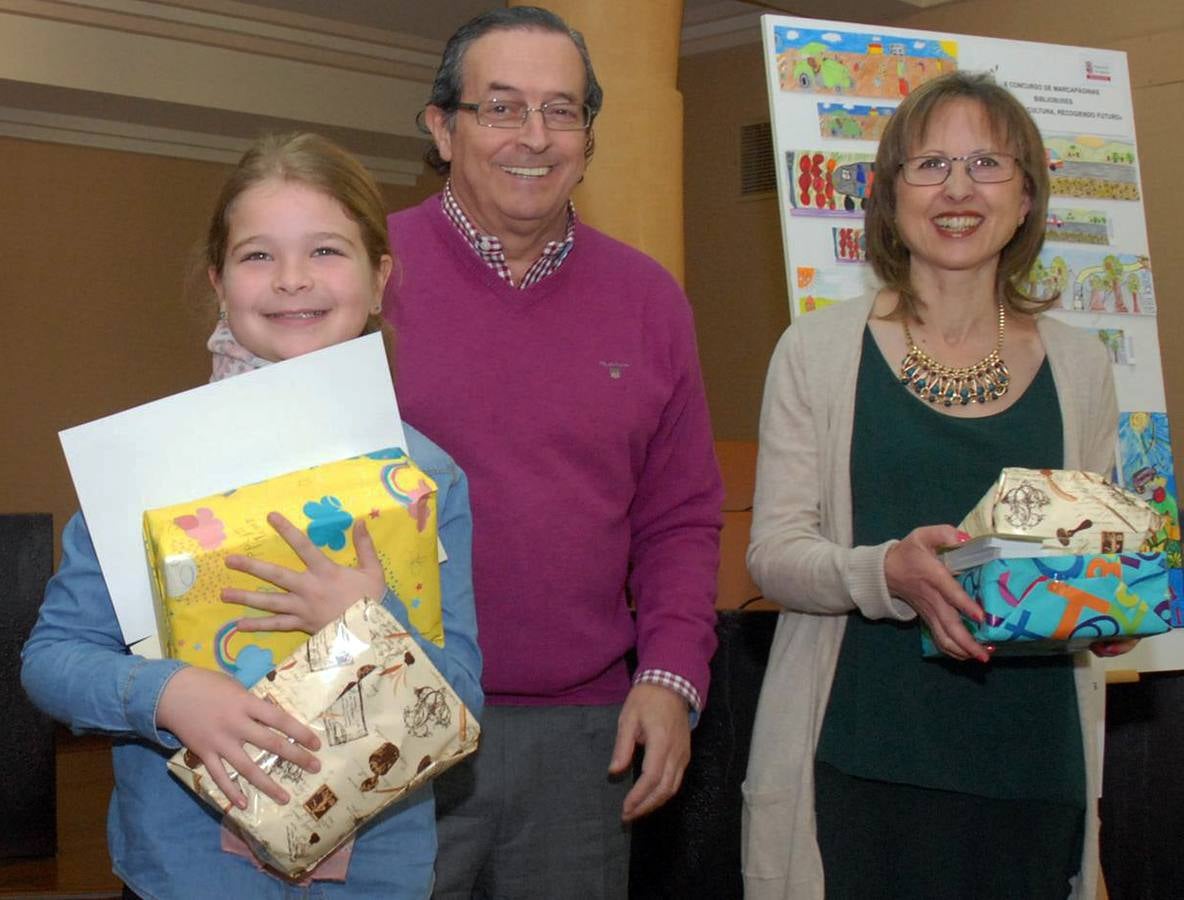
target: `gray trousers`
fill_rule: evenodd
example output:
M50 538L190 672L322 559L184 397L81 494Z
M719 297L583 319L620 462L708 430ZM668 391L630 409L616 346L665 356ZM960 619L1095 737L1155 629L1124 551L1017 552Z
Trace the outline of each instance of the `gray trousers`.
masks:
M619 705L552 707L486 707L481 720L481 743L478 752L434 781L439 843L434 900L624 900L628 894L629 832L620 820L623 800L632 784L632 774L609 778L607 771L616 734Z

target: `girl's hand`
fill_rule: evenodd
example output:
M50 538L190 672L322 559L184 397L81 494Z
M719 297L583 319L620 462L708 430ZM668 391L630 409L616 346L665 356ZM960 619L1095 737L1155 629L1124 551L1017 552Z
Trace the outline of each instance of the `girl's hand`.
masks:
M277 706L254 695L227 674L186 666L167 681L156 711L156 725L171 732L203 762L210 776L231 802L240 808L246 808L246 797L224 767L229 765L243 778L279 804L288 803L289 795L250 759L243 745L246 741L262 750L270 752L310 772L319 772L320 764L310 751L319 749L321 743L314 731Z
M889 592L909 604L930 629L935 645L945 654L957 660L975 659L984 663L990 660L988 649L975 642L961 620L959 613L979 622L984 621L984 612L963 590L937 555L937 548L957 543L960 535L951 525L938 525L917 528L887 551L884 567Z
M1139 638L1129 638L1098 641L1090 645L1091 652L1096 656L1103 658L1117 657L1133 650L1139 642Z
M342 614L350 606L364 596L378 601L386 592L385 576L373 543L362 519L357 519L353 527L353 538L359 561L356 568L339 565L327 557L305 534L276 511L268 515L268 521L306 565L307 571L298 571L240 555L226 557L226 566L271 583L287 593L252 591L230 588L222 590L222 599L272 613L268 616L242 618L237 624L240 632L275 631L303 631L311 635Z

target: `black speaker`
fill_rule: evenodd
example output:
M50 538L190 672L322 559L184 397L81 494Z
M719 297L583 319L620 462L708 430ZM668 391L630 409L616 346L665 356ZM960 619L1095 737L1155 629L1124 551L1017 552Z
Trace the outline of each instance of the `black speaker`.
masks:
M679 794L664 807L633 825L630 874L630 900L739 900L743 896L740 867L741 784L745 775L757 702L778 615L771 611L727 611L718 613L717 631L719 646L711 664L711 685L708 703L692 736L692 756Z
M1101 812L1101 864L1111 900L1164 900L1184 897L1184 860L1177 842L1184 831L1184 711L1184 675L1177 673L1144 674L1138 682L1109 685L1107 689L1106 739Z
M20 650L36 619L47 580L51 576L53 556L52 517L48 514L0 514L0 595L3 599L3 613L0 617L0 709L5 709L5 720L0 730L0 809L4 810L4 825L0 830L0 858L51 856L57 851L54 741L52 722L32 706L20 686Z

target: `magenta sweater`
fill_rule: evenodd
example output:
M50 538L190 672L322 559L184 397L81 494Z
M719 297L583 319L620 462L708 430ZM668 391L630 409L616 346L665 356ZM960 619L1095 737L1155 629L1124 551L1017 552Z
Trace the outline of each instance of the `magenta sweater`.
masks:
M664 669L689 679L706 702L709 660L715 648L714 611L722 496L688 300L669 274L650 258L585 225L576 224L574 248L557 272L523 291L505 284L467 245L434 197L388 218L396 264L383 305L397 337L397 393L402 415L451 454L469 476L474 525L473 574L488 704L602 704L622 701L629 686L625 656L636 644L639 669ZM625 592L638 610L635 629Z

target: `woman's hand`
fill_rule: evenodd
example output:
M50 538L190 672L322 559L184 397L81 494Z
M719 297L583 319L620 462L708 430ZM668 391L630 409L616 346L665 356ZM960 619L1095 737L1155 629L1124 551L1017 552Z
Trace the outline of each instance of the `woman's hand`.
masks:
M243 746L244 742L274 754L310 772L319 772L320 764L310 751L319 749L320 743L316 733L279 707L251 693L233 678L222 673L188 666L175 673L167 682L156 711L156 725L171 732L202 761L212 779L232 803L243 809L248 801L226 769L227 764L251 784L278 803L288 803L289 795L249 757Z
M353 539L359 562L356 568L340 565L330 559L302 532L276 511L268 515L268 521L306 565L307 571L298 571L240 555L226 557L227 567L253 576L281 588L286 593L255 591L227 588L222 591L222 599L271 613L267 616L242 618L237 624L240 632L277 631L303 631L311 635L342 614L350 606L364 596L378 601L386 592L385 574L363 519L357 519L353 527Z
M960 613L979 622L984 621L984 612L964 591L937 555L937 548L958 543L961 535L953 526L937 525L918 528L888 550L884 563L885 575L889 592L909 604L930 629L935 644L944 654L959 660L974 659L986 663L991 658L988 650L974 640L960 618Z
M1139 638L1127 638L1125 639L1118 639L1098 641L1091 644L1090 649L1094 655L1103 658L1117 657L1133 650L1139 642Z

